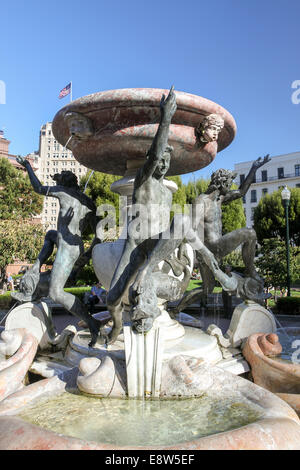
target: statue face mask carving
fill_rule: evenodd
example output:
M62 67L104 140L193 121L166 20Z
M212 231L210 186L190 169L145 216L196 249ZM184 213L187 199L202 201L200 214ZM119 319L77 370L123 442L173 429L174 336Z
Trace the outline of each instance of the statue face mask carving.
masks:
M65 118L67 122L70 134L74 137L81 140L92 136L94 133L92 122L90 119L82 114L74 112L70 112L65 115Z
M196 137L203 143L217 141L220 132L224 126L224 120L220 115L216 114L207 115L195 130Z
M204 129L203 135L203 139L208 142L212 141L216 141L218 137L220 129L217 125L212 125Z

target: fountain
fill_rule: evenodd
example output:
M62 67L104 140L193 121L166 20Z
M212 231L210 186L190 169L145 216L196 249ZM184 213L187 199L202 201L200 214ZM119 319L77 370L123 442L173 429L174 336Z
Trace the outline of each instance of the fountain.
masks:
M117 242L95 244L92 254L95 273L106 289L110 289L109 300L112 322L103 321L98 338L91 336L92 328L78 332L75 327L68 327L58 336L54 330L49 305L41 298L21 304L8 315L0 346L0 353L7 359L0 361L0 449L191 449L295 449L300 447L300 429L298 415L280 398L240 376L249 372L249 362L242 356L242 349L247 339L258 332L268 334L277 331L273 315L258 303L261 298L261 283L251 267L255 234L247 229L241 233L239 244L244 242L248 273L244 279L234 272L230 278L221 271L215 258L221 254L206 246L203 214L199 220L196 243L187 228L188 218L173 218L186 230L180 240L158 241L147 254L150 265L145 276L140 264L133 286L126 284L119 297L113 297L115 286L123 283L125 268L119 268L127 248L127 224ZM153 89L123 89L97 93L75 100L60 110L53 120L53 131L57 140L70 148L78 161L91 169L122 176L111 188L122 196L123 208L129 218L137 198L138 181L153 155L146 156L150 147L155 154L155 144L159 139L164 152L168 142L172 153L168 174L173 176L205 168L233 140L236 130L235 120L224 108L204 98L177 91L167 129L162 106L169 107L173 91ZM194 252L205 269L204 277L205 289L211 292L211 274L222 283L223 288L242 297L245 301L235 309L229 329L225 335L216 325L210 325L205 333L191 319L179 314L195 295L184 295L194 265ZM169 194L177 189L175 184L160 177L161 191ZM110 284L120 269L116 284ZM229 177L224 171L215 178ZM170 228L163 219L164 231ZM265 162L258 159L257 168ZM168 305L175 301L175 310Z

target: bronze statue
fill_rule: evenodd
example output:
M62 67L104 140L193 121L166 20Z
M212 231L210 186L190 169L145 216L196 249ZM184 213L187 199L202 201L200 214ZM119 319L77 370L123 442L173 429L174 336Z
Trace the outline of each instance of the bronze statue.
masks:
M133 201L133 207L137 208L138 213L132 217L128 224L128 235L122 255L113 277L107 298L107 305L114 321L114 325L108 339L109 343L115 341L122 327L122 297L134 280L139 270L158 241L158 235L168 227L172 200L172 193L162 182L169 168L172 148L167 145L168 140L169 126L176 109L176 99L173 87L172 87L167 98L163 96L160 105L161 117L157 132L148 153L146 162L138 171L134 182ZM147 311L135 307L132 312L133 326L139 330L147 331L151 328L154 318L160 314L158 307L152 302ZM135 223L138 217L141 231L136 230ZM153 295L154 288L149 288Z
M49 297L55 302L60 304L70 312L87 323L91 333L91 347L96 342L100 327L100 323L89 314L86 307L81 303L78 297L64 291L64 287L78 258L83 254L84 250L82 239L82 234L89 223L94 233L96 222L96 208L92 200L80 191L77 181L76 175L69 171L63 171L59 174L55 174L53 178L56 182L56 186L43 186L35 174L30 164L25 158L18 156L17 161L25 167L28 173L32 186L36 192L43 195L57 198L60 204L60 208L57 225L57 252L50 275L49 290ZM50 247L44 245L45 251Z

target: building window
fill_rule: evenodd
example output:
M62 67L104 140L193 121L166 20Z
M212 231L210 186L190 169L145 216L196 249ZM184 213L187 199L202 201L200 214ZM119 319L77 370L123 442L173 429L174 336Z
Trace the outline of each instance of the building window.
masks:
M256 190L251 190L251 203L257 202L257 199Z
M262 196L265 196L268 192L268 188L263 188L262 191Z
M240 177L240 185L244 182L245 178L245 174L241 174Z
M300 176L300 164L296 164L295 167L295 176Z
M296 188L300 188L300 184L296 184Z
M251 219L253 222L254 218L254 214L255 208L251 208Z
M278 168L277 171L278 175L278 179L284 178L284 168L282 167L280 168Z
M261 175L262 179L262 183L263 182L267 181L267 170L262 170Z

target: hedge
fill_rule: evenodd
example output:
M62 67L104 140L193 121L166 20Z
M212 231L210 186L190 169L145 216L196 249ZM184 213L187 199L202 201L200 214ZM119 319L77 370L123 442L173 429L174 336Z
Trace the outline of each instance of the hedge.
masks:
M10 308L11 302L12 300L10 291L9 291L1 295L0 296L0 307L1 309L5 309Z
M278 298L276 303L277 311L278 314L295 315L296 315L300 314L300 297L280 297L282 298Z
M15 300L11 298L11 293L12 292L8 291L5 293L0 295L0 308L2 309L6 309L11 307L12 305L12 301L16 302ZM65 288L64 290L77 296L81 300L83 300L83 295L84 297L85 292L89 292L91 289L91 287L87 286L83 287L77 287Z

